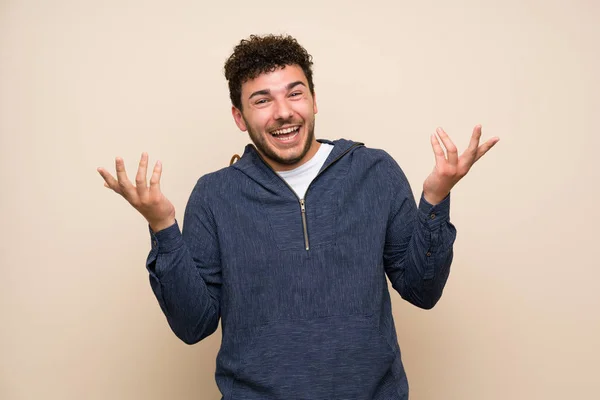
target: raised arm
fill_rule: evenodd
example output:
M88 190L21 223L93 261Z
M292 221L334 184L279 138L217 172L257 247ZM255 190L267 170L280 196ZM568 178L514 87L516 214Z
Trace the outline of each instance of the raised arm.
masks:
M207 212L202 203L199 185L196 186L186 209L186 222L183 235L175 218L175 210L173 204L160 192L161 162L156 163L148 186L146 181L148 160L148 156L145 152L141 158L134 186L128 179L122 159L116 158L117 179L101 167L97 169L105 181L105 186L120 195L148 220L152 246L147 259L147 267L152 289L173 332L184 342L190 344L196 343L216 330L220 314L219 310L221 278L218 244L211 215Z
M456 229L450 221L450 192L457 182L465 176L475 162L498 142L499 138L492 138L480 146L481 126L477 125L474 129L469 146L459 158L455 145L440 127L437 131L439 137L432 135L431 140L436 162L434 169L424 182L422 195L417 206L406 177L395 163L390 172L391 187L395 196L387 232L384 253L384 263L387 274L394 288L404 299L421 308L430 309L439 301L448 278L453 258L453 247L456 236Z

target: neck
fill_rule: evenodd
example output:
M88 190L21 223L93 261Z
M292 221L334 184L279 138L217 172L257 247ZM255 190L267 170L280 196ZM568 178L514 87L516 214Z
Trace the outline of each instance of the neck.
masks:
M270 159L257 148L255 147L257 151L265 163L267 163L273 170L277 172L286 171L292 170L299 167L307 162L313 158L320 148L321 144L314 139L309 149L305 155L298 161L292 164L286 164L280 163Z

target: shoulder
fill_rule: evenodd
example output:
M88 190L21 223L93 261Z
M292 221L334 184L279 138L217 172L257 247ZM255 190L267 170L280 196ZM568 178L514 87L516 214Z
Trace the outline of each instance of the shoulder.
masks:
M333 140L323 139L319 139L320 142L334 146L333 156L349 151L354 159L368 163L386 163L397 164L393 158L386 150L378 148L370 147L365 143L348 139L339 139Z
M218 170L204 174L198 178L193 188L190 196L190 200L200 200L204 202L214 201L217 196L228 192L235 187L236 176L240 173L230 166Z
M371 147L364 145L355 150L352 155L352 166L357 174L366 173L370 179L375 180L394 191L400 187L403 188L409 184L408 179L400 164L389 152L384 149Z
M368 145L364 145L357 148L353 153L353 162L357 162L366 167L375 167L379 169L401 171L400 165L386 149L369 147Z
M388 162L393 161L395 162L392 156L384 149L368 147L369 146L365 145L359 148L357 154L364 158L368 160Z

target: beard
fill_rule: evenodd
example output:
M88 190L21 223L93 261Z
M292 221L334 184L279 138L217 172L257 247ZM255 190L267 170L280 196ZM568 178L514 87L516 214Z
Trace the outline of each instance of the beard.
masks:
M314 118L306 124L303 124L302 128L306 128L307 133L300 153L292 157L283 157L278 154L277 153L268 142L266 137L267 133L264 135L253 130L247 120L243 117L247 127L250 138L261 154L262 154L269 159L281 165L292 165L303 159L310 149L315 138L314 133L315 125ZM277 127L272 127L268 129L268 131L275 130L284 125L296 125L293 121L284 121Z

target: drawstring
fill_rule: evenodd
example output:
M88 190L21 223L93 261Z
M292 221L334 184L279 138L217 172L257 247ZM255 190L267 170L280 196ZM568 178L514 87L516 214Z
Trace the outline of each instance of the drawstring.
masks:
M231 159L229 165L231 165L238 160L242 158L237 154L234 154Z

